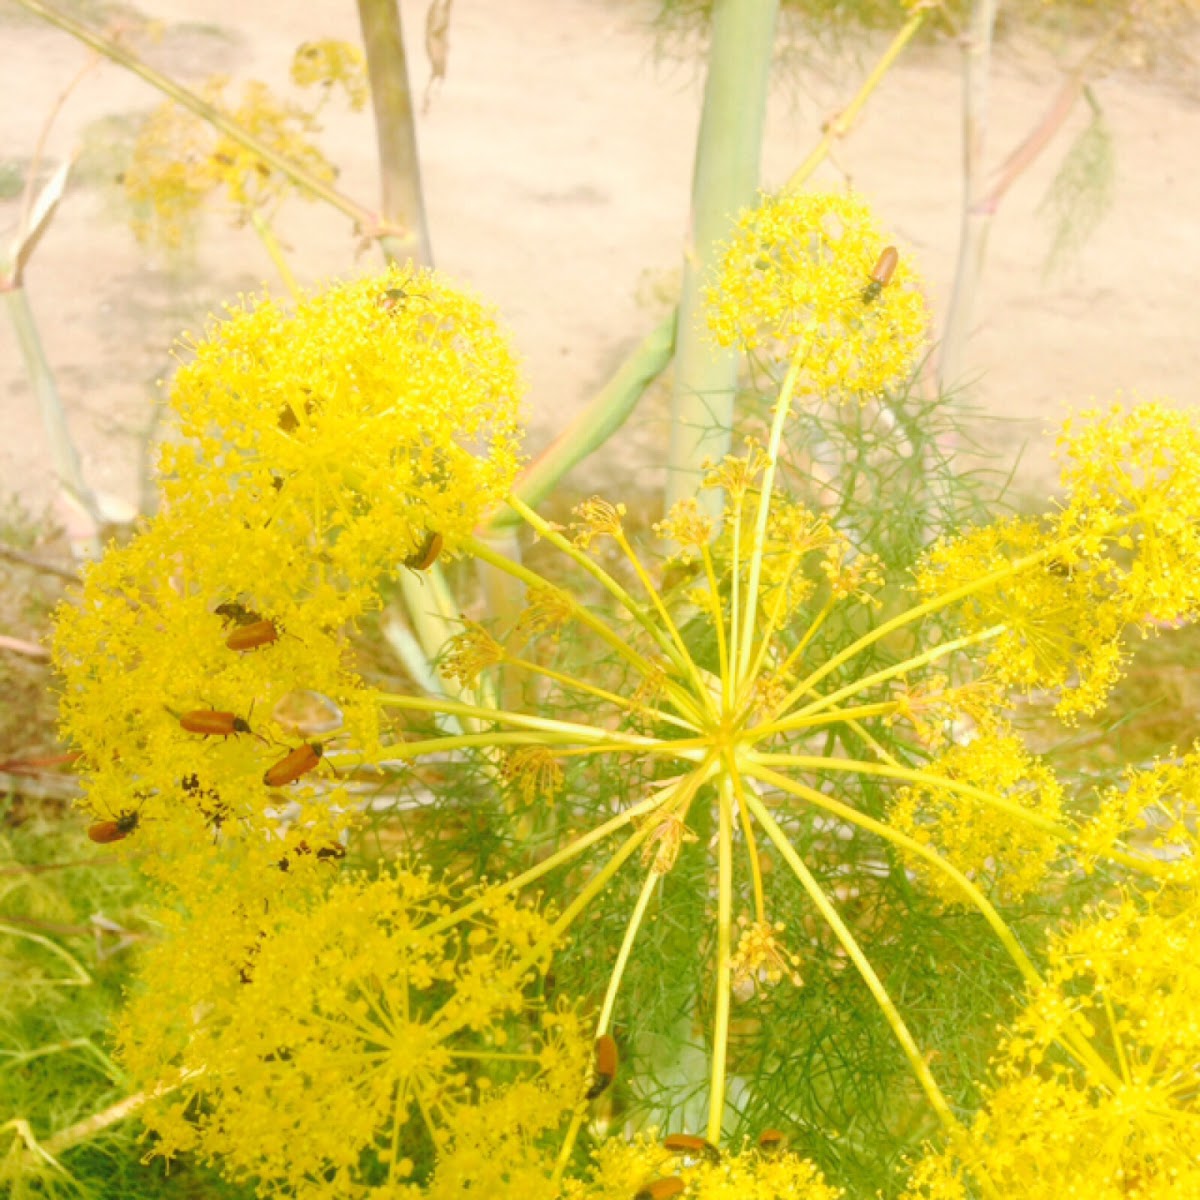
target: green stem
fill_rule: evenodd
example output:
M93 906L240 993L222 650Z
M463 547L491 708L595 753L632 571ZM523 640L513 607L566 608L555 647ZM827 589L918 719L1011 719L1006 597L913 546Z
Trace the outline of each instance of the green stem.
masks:
M302 290L291 269L279 243L268 222L258 208L251 208L250 212L252 225L294 301L301 298Z
M972 311L981 283L987 237L999 203L989 203L985 147L988 129L993 37L1000 6L998 0L970 0L966 34L961 40L963 71L963 180L959 251L954 285L941 344L937 374L938 393L943 395L959 385L965 365L965 351L972 324Z
M702 555L708 587L709 610L717 640L719 669L722 687L722 710L727 712L731 708L733 696L733 683L730 673L729 648L727 644L724 615L713 560L709 546L702 546Z
M588 742L621 742L631 749L651 749L659 744L658 740L631 733L623 734L601 728L483 707L452 701L443 697L422 697L377 693L374 700L381 706L387 708L452 715L561 735L568 740ZM405 743L386 749L398 752L402 751Z
M557 682L568 688L603 700L617 708L646 717L654 721L661 721L695 733L697 727L680 718L653 708L632 698L628 698L587 683L578 678L531 661L506 654L502 664L523 670L532 675Z
M579 856L583 852L640 816L652 810L660 804L660 798L654 795L634 805L563 847L532 868L501 883L489 887L474 900L422 927L422 933L428 935L436 934L470 917L493 902L495 898L517 892L562 865Z
M928 10L924 9L913 14L905 25L895 36L848 106L827 122L820 142L790 177L783 191L797 191L827 156L835 141L846 136L872 93L924 22Z
M833 724L849 723L866 718L894 715L902 710L900 701L881 701L881 702L836 709L832 712L824 711L810 714L803 717L789 717L779 721L753 727L756 736L766 737L782 732L794 733L806 729L814 729Z
M76 501L98 529L105 523L99 500L85 480L76 446L71 436L53 370L46 356L26 291L22 286L4 290L5 302L22 355L27 375L38 404L50 446L58 482L61 488Z
M876 627L824 663L793 690L789 702L813 689L821 680L867 648L896 630L973 594L991 587L1017 575L1031 567L1061 554L1079 544L1083 539L1083 535L1076 535L1054 543L1040 551L1026 556L930 599L904 612Z
M949 1133L960 1132L961 1128L919 1048L896 1006L859 944L801 858L761 801L752 794L746 793L746 802L823 917L854 964L874 997L932 1106Z
M608 1031L611 1021L620 985L635 941L651 897L660 879L658 872L652 867L648 873L628 923L606 991L600 1014L597 1023L596 1036L600 1037Z
M812 770L827 770L902 780L935 789L957 793L978 801L1045 832L1067 845L1074 846L1077 841L1077 830L1044 817L998 795L957 780L899 766L828 757L762 753L747 751L745 761L761 765L783 765ZM1170 865L1159 860L1112 849L1104 857L1157 879L1169 878Z
M674 349L677 314L675 310L647 335L611 378L544 451L527 466L515 483L512 493L531 509L541 503L573 467L601 446L623 425L649 386L669 366ZM518 518L515 512L499 508L489 518L490 529L516 525Z
M818 791L767 769L747 767L744 773L749 777L807 802L851 824L874 834L927 863L950 880L985 919L1032 990L1042 985L1042 978L1005 921L980 889L961 872L933 850L900 831ZM1079 1030L1071 1030L1064 1041L1078 1058L1092 1067L1103 1080L1113 1081L1112 1073L1095 1052Z
M382 196L381 200L383 221L410 231L402 238L384 238L384 251L392 262L413 258L427 266L433 262L425 211L411 93L398 0L357 0L375 121Z
M763 475L750 558L750 572L742 618L742 627L735 678L739 686L746 680L753 643L752 634L757 613L759 584L775 475L784 424L790 412L791 404L803 362L801 355L797 353L791 362L776 402L773 421L766 453L768 461Z
M753 205L759 183L760 159L778 0L717 0L713 5L708 69L694 167L690 228L684 255L674 383L671 406L666 507L697 492L702 480L704 459L719 459L729 451L737 382L738 357L734 351L717 349L705 329L705 293L738 210ZM711 515L718 515L722 500L715 489L701 495Z
M791 728L789 721L818 713L836 703L893 678L928 665L959 651L998 637L1007 628L1002 624L997 624L984 630L942 643L921 654L852 681L836 691L826 694L783 719L758 728L772 732L784 732ZM815 692L815 684L828 673L822 670L815 673L792 688L776 711L784 711L802 696Z
M700 675L699 670L686 645L659 592L623 532L617 532L615 539L631 564L658 615L662 628L666 629L678 653L678 661L691 680L696 696L702 704L710 723L717 719L716 709L709 691Z
M509 496L509 503L540 536L565 554L590 575L642 626L663 653L681 672L686 673L686 666L677 656L678 652L662 629L619 583L584 552L515 496Z
M719 800L718 853L717 955L715 978L714 1026L707 1140L718 1145L721 1136L726 1090L731 990L731 954L733 876L732 857L733 823L730 777L727 772L722 779Z
M572 617L589 628L604 640L606 644L643 676L651 676L655 669L652 663L640 655L620 636L581 604L568 592L553 584L523 565L495 551L487 543L471 537L465 545L470 554L508 574L529 586L548 590L564 600L571 610Z
M736 768L730 772L738 801L739 816L750 864L755 902L755 911L756 919L760 924L766 921L765 895L763 884L761 861L748 810L744 802L741 771Z
M650 835L651 827L648 822L645 827L631 834L605 865L585 886L579 894L554 922L547 937L547 944L530 952L527 957L529 965L537 961L536 953L544 954L557 946L563 935L597 895L604 890L624 864Z
M584 758L597 754L635 754L678 759L692 767L710 751L710 742L705 739L696 739L686 742L664 741L644 746L631 746L616 740L603 741L584 747L572 745L580 739L570 735L555 735L544 732L506 733L494 731L468 734L456 734L388 745L380 748L380 757L384 760L412 761L433 754L443 754L460 749L478 747L535 745L553 747L560 757Z

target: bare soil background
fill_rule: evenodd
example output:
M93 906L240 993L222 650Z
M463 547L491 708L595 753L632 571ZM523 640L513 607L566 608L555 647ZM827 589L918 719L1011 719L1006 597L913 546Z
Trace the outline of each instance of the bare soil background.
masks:
M649 27L653 7L614 0L456 0L447 78L418 124L423 176L436 263L496 305L524 360L529 379L530 451L545 445L664 312L681 257L703 73L701 56L664 56ZM983 439L1006 468L1028 443L1017 480L1025 492L1051 485L1050 439L1041 436L1066 410L1133 394L1194 404L1200 396L1200 85L1177 70L1112 75L1095 86L1116 140L1117 174L1114 206L1079 259L1049 280L1042 276L1051 233L1038 208L1070 141L1087 121L1085 109L1006 198L991 234L963 395L991 418ZM132 238L116 181L138 122L161 98L134 76L105 63L71 96L48 141L52 159L81 152L68 193L27 274L28 289L92 486L129 505L137 502L138 440L172 361L172 341L240 292L282 288L253 233L210 215L191 261L171 264ZM813 180L813 186L855 186L912 248L940 325L952 283L960 219L961 85L958 52L946 45L910 50L876 93L860 123ZM357 13L349 0L258 0L237 7L211 0L147 0L136 11L164 24L148 60L194 87L215 71L283 86L297 44L326 35L358 41ZM9 183L26 165L48 111L89 54L71 39L0 0L4 68L0 109L0 164ZM816 142L822 122L849 100L881 42L823 72L782 68L772 96L764 161L764 186L779 185ZM55 496L48 447L10 326L0 330L0 496L16 493L36 512ZM1059 84L1049 51L1026 37L1000 49L992 89L991 160L998 164L1038 120ZM291 200L279 227L303 283L372 270L378 257L357 258L348 220L318 205ZM571 478L573 488L654 488L666 445L665 399L652 395L605 452ZM333 104L321 145L340 168L339 188L374 206L377 191L372 118ZM423 48L424 3L402 2L411 71L418 92L429 74ZM0 205L0 229L16 221L17 198ZM98 26L105 12L89 3L76 11Z

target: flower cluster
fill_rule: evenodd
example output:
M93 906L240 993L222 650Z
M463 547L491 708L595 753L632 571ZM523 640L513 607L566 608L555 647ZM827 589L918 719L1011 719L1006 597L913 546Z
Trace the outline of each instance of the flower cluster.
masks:
M1060 440L1067 505L1041 520L1011 518L939 544L930 554L919 582L926 596L962 595L962 621L969 631L995 633L988 660L1000 681L1019 689L1054 689L1058 694L1057 712L1065 719L1099 710L1121 672L1129 633L1145 636L1167 623L1193 621L1200 610L1200 535L1195 517L1200 502L1200 430L1190 413L1148 403L1134 408L1087 412L1067 424Z
M1193 900L1179 911L1159 912L1155 896L1130 898L1100 911L1054 940L1045 979L1033 992L1002 1046L996 1065L997 1082L970 1128L916 1166L906 1200L957 1200L969 1194L964 1180L976 1180L985 1195L1020 1196L1035 1200L1074 1196L1113 1200L1200 1195L1200 1160L1196 1154L1196 1124L1200 1113L1200 909Z
M1038 890L1058 854L1065 830L1058 824L1064 804L1063 788L1050 769L1027 753L1022 742L1009 731L982 733L963 745L955 746L923 768L927 779L920 787L900 788L889 807L889 819L894 827L923 845L936 845L940 858L1007 904ZM951 903L964 903L962 891L924 859L909 857L911 866L930 889ZM960 786L951 792L937 787L937 780L954 780Z
M207 900L196 915L167 914L171 935L145 956L140 993L126 1010L120 1037L123 1060L137 1079L157 1094L145 1120L157 1136L156 1153L169 1157L187 1151L218 1162L229 1177L258 1179L261 1194L361 1195L371 1188L405 1182L442 1147L463 1137L463 1122L478 1122L482 1102L489 1136L531 1139L558 1124L579 1099L591 1047L575 1011L540 1000L540 980L555 940L548 920L530 909L468 888L451 891L422 874L394 869L373 880L357 875L342 876L323 896L292 892L260 907L240 888ZM446 913L474 901L474 914L447 921Z
M349 639L363 614L380 605L381 589L436 530L445 555L453 554L484 512L504 495L518 466L518 381L513 358L485 310L431 272L393 271L328 290L287 315L269 298L233 311L199 343L172 388L172 403L185 439L163 447L164 510L149 528L90 568L81 599L60 610L55 652L64 680L60 713L65 734L80 751L90 810L99 818L140 822L144 839L204 847L204 830L269 840L329 847L352 819L341 768L377 761L381 745L379 705L358 676ZM402 304L392 294L407 287L414 293Z
M1126 636L1196 616L1200 595L1200 422L1162 407L1097 416L1067 433L1064 505L1042 520L1012 520L936 541L919 564L887 562L850 508L827 514L790 483L785 435L796 402L810 392L869 403L913 363L922 309L905 254L884 246L864 207L843 198L790 196L763 203L736 234L713 306L720 336L784 363L768 435L706 470L705 494L672 507L647 555L624 503L587 499L569 529L544 519L509 492L519 463L515 365L489 316L434 273L395 270L308 298L290 315L268 298L233 310L192 348L171 394L181 436L162 451L163 515L89 572L79 602L63 608L57 638L64 730L79 750L96 841L136 840L173 897L121 1035L124 1061L155 1101L150 1121L164 1155L195 1151L270 1194L328 1198L558 1195L835 1200L839 1193L773 1129L739 1151L728 1098L737 1078L782 1095L743 1111L792 1112L799 1101L767 1040L773 1020L794 1031L822 976L849 981L835 1007L859 1003L858 1026L892 1036L935 1114L958 1129L933 1053L919 1043L873 954L901 954L906 913L941 922L949 903L970 905L1032 993L1001 1054L997 1086L975 1124L916 1170L911 1196L958 1197L968 1174L1001 1194L1023 1194L1030 1148L1048 1147L1056 1190L1069 1195L1067 1130L1083 1127L1092 1182L1185 1177L1176 1136L1195 1092L1194 979L1172 984L1195 940L1195 756L1142 771L1081 804L1017 734L1016 704L1035 691L1069 721L1101 704L1121 670ZM525 588L525 601L463 619L438 659L457 696L391 693L360 675L353 637L399 571L424 571L441 556L472 555ZM663 1075L707 1099L705 1132L608 1141L586 1162L575 1146L593 1104L637 1105L638 1087L615 1086L630 1027L660 1015L703 1033L705 1081L683 1054ZM1102 860L1162 881L1154 903L1132 901L1056 942L1045 979L999 911L1071 881L1102 883ZM396 762L433 761L420 814L379 820L371 876L338 870L365 801L352 784L392 781ZM473 530L505 501L562 567L542 573L501 553ZM552 999L550 960L571 938L564 975L589 958L603 967ZM460 857L448 827L467 813L491 849ZM315 48L302 76L336 80L345 64ZM420 870L386 862L401 838ZM692 962L656 959L668 937ZM864 1109L913 1101L903 1088ZM468 885L451 882L468 870L497 877ZM564 897L525 906L535 886ZM412 716L401 738L386 713ZM472 794L446 783L460 766ZM599 1013L584 1031L583 996Z
M196 216L210 197L223 192L229 205L243 220L252 215L271 212L293 188L289 179L240 142L170 100L153 112L138 135L124 180L124 191L136 214L133 231L143 240L156 240L170 249L183 245ZM261 81L248 81L238 102L227 99L228 79L222 75L209 80L201 90L201 98L263 145L324 182L333 182L337 171L311 140L320 128L317 118L320 104L335 84L345 91L353 109L362 108L368 92L362 52L351 44L327 40L300 45L292 62L292 80L298 87L325 85L320 102L314 108L279 99Z
M611 1197L677 1197L681 1200L720 1200L735 1196L742 1200L838 1200L846 1194L841 1189L828 1184L812 1162L784 1150L748 1148L738 1153L721 1154L710 1146L691 1147L699 1138L682 1139L689 1148L670 1149L670 1139L658 1140L650 1135L641 1135L629 1142L612 1139L597 1149L589 1180L568 1180L563 1193L564 1200L607 1200Z
M805 389L819 396L867 398L906 378L925 344L928 317L908 257L887 244L865 200L841 194L792 192L763 198L759 206L743 214L722 261L718 277L707 294L711 328L721 345L735 345L779 363L803 362Z

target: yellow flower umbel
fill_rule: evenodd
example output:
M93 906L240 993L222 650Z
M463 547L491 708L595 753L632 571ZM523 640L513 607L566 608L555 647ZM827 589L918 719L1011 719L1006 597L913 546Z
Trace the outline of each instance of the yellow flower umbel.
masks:
M866 398L902 381L911 371L927 337L927 313L913 275L909 253L898 253L878 227L866 202L844 194L796 192L764 197L758 207L742 214L716 280L707 295L711 327L720 345L737 345L751 354L784 364L799 360L803 370L802 392L829 398Z
M589 1180L568 1180L562 1194L565 1200L606 1200L617 1197L633 1197L662 1179L677 1178L683 1185L680 1190L656 1194L678 1196L680 1200L725 1200L736 1196L737 1200L840 1200L846 1193L827 1183L812 1162L786 1151L768 1153L748 1148L739 1153L682 1155L666 1149L661 1142L643 1135L628 1143L614 1139L597 1148Z
M905 1200L956 1200L977 1195L1049 1200L1075 1196L1098 1200L1165 1200L1200 1195L1200 1156L1196 1154L1200 1088L1200 912L1194 898L1182 911L1159 913L1154 898L1131 897L1104 909L1055 940L1045 981L1031 990L1026 1007L1005 1040L996 1063L997 1081L970 1129L918 1165Z
M280 266L283 261L267 227L282 201L293 192L312 200L311 193L295 187L292 180L251 148L170 100L155 109L140 131L124 179L124 193L134 208L134 233L140 238L175 250L186 242L202 206L222 196L240 222L252 222ZM226 94L229 81L224 75L210 78L201 89L201 97L260 146L293 163L321 183L332 183L338 172L312 140L320 129L319 114L335 86L343 90L352 109L362 109L368 93L363 53L352 44L326 39L299 46L290 69L293 83L302 88L324 85L316 100L305 104L277 97L266 84L252 79L244 85L240 101L231 101Z
M1012 903L1039 889L1059 851L1058 827L1064 800L1063 789L1051 771L1028 754L1020 740L1009 732L989 732L951 749L924 769L930 781L919 788L900 788L888 812L893 827L925 846L935 846L943 860L952 864L970 880L981 884L1001 902ZM953 904L964 899L960 887L925 860L908 854L909 862L929 888ZM941 777L963 785L955 792L941 789L932 781ZM988 797L987 801L973 799L972 790Z
M357 672L350 639L361 616L380 605L381 590L434 530L447 556L454 555L483 513L504 495L518 467L518 378L512 356L488 313L434 273L395 270L328 290L289 315L268 298L235 311L214 327L176 379L171 400L185 438L163 448L164 508L149 529L90 569L80 599L60 610L54 651L64 678L61 712L64 733L81 753L88 808L100 821L138 813L137 844L157 843L165 853L206 853L215 841L246 834L275 853L297 843L328 846L355 817L343 786L344 769L379 760L379 706Z
M631 1195L665 1173L687 1197L834 1195L807 1160L736 1151L731 1096L749 1106L779 1081L769 1112L792 1112L798 1005L874 1008L857 1022L891 1037L917 1085L876 1091L894 1127L914 1112L963 1133L938 1075L949 1066L911 1030L902 1005L944 964L895 946L924 931L966 927L1038 995L1075 997L1077 980L1048 983L999 910L1114 866L1165 880L1181 913L1192 873L1151 854L1137 799L1164 800L1173 843L1192 858L1187 803L1166 803L1193 775L1136 777L1090 812L1017 737L1011 709L1033 691L1067 718L1100 705L1120 670L1126 636L1195 616L1200 592L1200 426L1189 412L1112 413L1068 432L1065 504L1051 514L938 541L917 568L886 566L847 510L828 516L788 487L785 437L797 398L814 388L874 393L911 363L904 261L868 296L876 236L845 202L813 202L755 239L775 307L769 350L785 355L768 435L707 473L705 503L676 505L659 526L658 563L637 546L624 504L586 500L569 530L545 520L509 491L517 468L516 370L490 317L435 274L398 271L329 290L288 313L268 300L236 310L197 345L172 394L185 439L164 450L164 512L144 534L94 568L58 626L65 731L81 751L89 811L121 828L173 893L172 940L154 955L123 1043L146 1087L173 1087L156 1122L168 1153L193 1147L288 1193L322 1196L532 1192ZM465 621L440 658L462 698L392 692L363 680L352 638L391 576L438 553L476 559L528 589L525 610ZM662 1037L652 1076L685 1094L686 1128L714 1145L695 1163L667 1162L662 1146L612 1144L587 1180L571 1156L603 1075L614 1107L638 1103L640 1040ZM1040 1028L1148 1121L1163 1099L1139 1100L1130 1063L1104 1073L1088 1037L1096 1006ZM364 767L375 784L423 792L372 816L375 880L335 870L363 809ZM508 557L473 532L488 509L505 501L538 538L543 572ZM398 844L462 875L492 873L488 885L453 890L385 863ZM549 956L563 950L564 990L593 999L599 1012L583 1040L575 1005L538 998ZM876 1087L884 1077L878 1036L863 1069L820 1088ZM621 1067L592 1072L586 1039L612 1054L622 1025ZM535 884L559 894L538 913L516 900ZM783 1046L746 1046L778 1022ZM1155 1040L1146 1075L1167 1061Z
M234 892L223 905L208 903L196 921L169 917L173 935L147 954L139 993L125 1014L121 1035L123 1062L157 1096L145 1120L157 1136L155 1152L169 1157L188 1150L219 1163L229 1178L253 1179L270 1194L354 1195L407 1182L420 1165L423 1175L436 1152L453 1141L461 1159L474 1133L496 1139L520 1130L528 1140L557 1125L578 1099L591 1045L572 1009L545 1005L536 986L555 940L547 919L509 901L477 897L475 916L447 922L451 893L424 875L397 869L371 881L359 876L343 877L321 898L294 897L253 908ZM456 889L454 902L472 898L470 890ZM487 1125L478 1126L477 1105L487 1114Z
M555 785L541 802L545 829L570 819L573 834L537 864L498 887L515 892L613 842L587 872L561 920L566 927L620 878L631 907L600 1009L597 1034L607 1034L622 1010L622 991L641 940L685 854L705 856L707 949L708 1140L723 1138L729 1073L738 1070L732 1004L771 1003L780 1012L813 975L807 954L829 945L874 997L934 1110L951 1130L957 1124L935 1072L871 958L872 923L855 914L858 898L879 890L872 880L894 869L934 895L930 918L952 904L979 912L1018 975L1036 984L1038 968L999 912L1094 868L1098 857L1164 879L1178 874L1110 828L1103 845L1050 767L1027 750L1005 716L1033 677L1068 716L1083 684L1101 677L1082 616L1101 608L1092 630L1118 643L1129 615L1144 498L1129 492L1124 510L1107 503L1102 513L1070 495L1061 513L986 537L978 531L936 545L919 573L919 589L893 578L844 531L782 490L778 473L782 434L800 372L791 370L781 389L769 440L714 467L705 482L725 495L718 537L699 506L681 503L656 529L677 548L677 584L666 592L626 530L624 506L594 498L581 505L571 530L551 525L514 498L509 501L546 545L592 579L608 600L604 607L474 541L469 550L530 586L531 608L505 623L470 623L445 656L445 671L461 682L527 680L554 695L553 715L461 703L439 708L494 734L496 745ZM407 759L488 741L486 732L405 742L384 751ZM784 884L804 897L803 935L776 940ZM583 790L609 757L630 784L592 800ZM583 667L560 664L570 625L608 656L586 650ZM878 839L874 862L840 866L839 842ZM1082 573L1071 621L1063 622L1054 582L1075 583L1057 564ZM384 706L425 711L429 703L390 695ZM1172 477L1187 495L1186 467L1181 456ZM523 819L540 808L531 783ZM1144 614L1150 587L1138 587L1136 609ZM1152 495L1161 482L1146 472L1140 480ZM1037 635L1047 628L1070 633L1057 641ZM1037 657L1012 657L1028 643ZM567 1148L584 1118L576 1114Z

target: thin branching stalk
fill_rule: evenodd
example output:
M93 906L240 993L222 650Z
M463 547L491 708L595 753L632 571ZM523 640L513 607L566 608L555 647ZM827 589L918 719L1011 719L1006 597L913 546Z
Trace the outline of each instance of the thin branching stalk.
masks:
M920 858L952 882L963 894L968 903L983 916L1031 989L1035 989L1042 984L1042 977L1003 918L978 887L934 850L892 826L874 819L824 793L763 767L748 764L743 768L747 777L803 800L840 819L874 834L906 852ZM1113 1083L1112 1073L1093 1048L1086 1033L1078 1022L1072 1022L1063 1040L1064 1047L1099 1077Z
M553 442L526 467L515 483L513 493L527 506L534 508L548 496L572 468L606 443L622 426L648 388L670 364L675 348L677 312L673 310L639 344L603 387L557 436ZM520 518L513 510L497 509L489 519L489 528L503 528L515 524Z
M771 431L766 451L767 463L763 475L749 563L749 575L737 655L735 659L735 686L739 687L746 682L754 643L753 635L758 606L758 594L775 478L784 425L788 416L803 362L803 354L798 352L791 362L777 398Z
M528 568L503 556L478 539L469 541L470 553L529 585L547 589L570 604L573 618L594 632L614 651L644 678L654 677L655 667L591 611L578 603L570 593L550 583ZM609 589L621 605L649 632L664 653L673 648L665 636L616 581L605 573L539 516L514 497L512 502L540 536L550 540L586 569L594 567L593 573L612 584ZM694 728L700 727L702 718L692 696L675 681L665 678L664 690L680 715Z
M893 679L1000 636L1005 630L1005 625L999 624L981 631L948 641L920 654L857 679L832 693L821 695L806 681L794 687L777 709L782 710L803 695L814 694L819 698L784 718L760 727L761 731L783 732L802 727L815 715L829 715L830 708L846 699Z
M923 9L914 13L895 36L875 66L863 82L850 104L826 122L821 140L789 178L784 190L793 191L801 187L828 155L836 141L846 136L874 91L924 22L928 9Z
M16 0L22 7L51 24L56 26L118 65L123 67L259 157L266 163L290 179L297 186L342 212L353 220L366 236L379 237L394 236L405 237L405 230L387 226L376 213L339 192L304 168L283 156L193 92L155 70L119 43L87 27L56 7L41 0Z
M992 34L997 6L993 0L983 0L972 5L969 31L964 46L964 202L958 264L938 369L939 389L944 392L959 383L965 370L967 341L970 334L970 323L982 276L987 234L1003 199L1018 178L1028 170L1063 127L1086 87L1088 76L1098 60L1132 20L1130 11L1123 12L1096 40L1064 80L1046 112L999 168L992 184L984 184L984 146L987 123Z
M717 938L711 1075L707 1139L716 1145L720 1140L725 1104L727 1073L731 991L733 872L732 850L733 830L732 810L734 802L730 776L726 773L722 778L718 802L717 887Z
M541 732L550 737L559 736L568 741L581 742L616 742L642 754L660 744L659 740L632 733L620 733L588 725L454 702L447 699L381 693L375 698L381 707L467 717ZM407 743L384 747L384 755L404 753ZM473 737L477 735L439 739L439 744L462 743L464 737Z
M104 523L104 515L99 500L85 478L76 445L70 433L54 373L44 350L26 290L22 286L5 289L3 294L8 312L24 361L26 374L37 401L49 444L59 485L99 529Z
M250 214L251 223L293 300L298 301L302 295L302 290L284 254L283 250L268 221L258 208L252 208Z
M696 694L702 701L706 718L710 721L716 720L716 708L709 691L700 675L699 670L675 622L663 601L661 594L622 531L618 532L615 539L634 569L678 654L676 661L680 663L693 684Z
M574 561L600 584L646 631L664 654L682 671L687 673L687 659L672 642L670 637L615 579L569 540L515 497L510 497L510 503L544 540L548 541ZM496 556L490 560L499 563Z
M660 798L655 794L631 806L558 850L531 868L502 882L494 884L477 898L439 918L423 929L424 933L431 935L452 927L492 904L497 898L519 892L559 867L571 861L590 848L660 805Z
M1075 536L1055 543L1044 549L1010 562L1004 566L921 603L872 629L843 650L832 656L793 689L784 705L790 705L800 696L813 689L824 678L869 647L904 626L945 608L977 592L992 588L1042 562L1055 558L1072 549L1082 541L1082 536ZM1002 625L983 632L994 635L1002 630ZM826 697L819 705L837 702L831 697ZM804 711L815 711L815 705Z
M960 1126L917 1044L890 995L851 931L842 919L817 881L762 802L750 793L745 793L746 803L831 929L871 992L895 1036L927 1098L948 1132L959 1132Z

